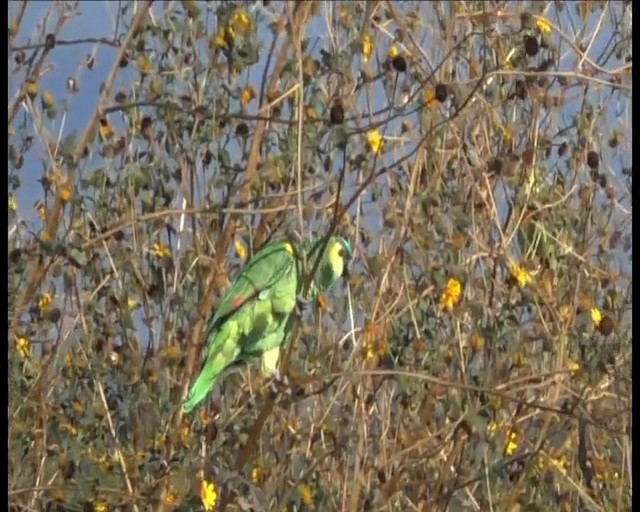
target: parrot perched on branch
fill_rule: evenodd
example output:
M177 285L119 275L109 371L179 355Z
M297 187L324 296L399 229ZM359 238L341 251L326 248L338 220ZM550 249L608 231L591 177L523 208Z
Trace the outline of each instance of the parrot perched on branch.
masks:
M203 366L182 407L183 412L188 413L201 403L212 389L217 378L226 368L254 357L260 357L263 374L272 375L278 373L277 367L279 356L290 330L289 316L307 302L301 295L305 274L302 269L305 261L308 273L313 269L326 237L318 237L299 247L288 241L279 241L270 243L261 248L249 261L222 301L207 325L205 333L206 346ZM347 270L347 265L352 255L350 243L341 236L334 235L329 238L309 286L308 297L313 298L320 292L327 291Z

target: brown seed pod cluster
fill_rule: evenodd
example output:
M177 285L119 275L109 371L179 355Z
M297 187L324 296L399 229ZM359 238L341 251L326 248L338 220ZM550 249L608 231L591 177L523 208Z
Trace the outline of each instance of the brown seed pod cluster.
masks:
M446 85L441 83L438 83L435 87L435 97L440 103L444 103L446 100L448 96L448 89Z
M332 106L330 110L330 118L331 124L335 125L339 125L343 123L344 119L344 108L340 102L335 102Z
M56 38L54 34L50 33L48 33L45 37L45 49L50 50L54 48L56 44Z
M403 56L399 55L398 55L394 57L393 58L391 62L391 63L393 67L397 72L402 73L406 72L407 68L407 64L406 60Z
M612 318L608 315L604 315L598 325L598 331L605 337L610 335L613 331L615 326Z

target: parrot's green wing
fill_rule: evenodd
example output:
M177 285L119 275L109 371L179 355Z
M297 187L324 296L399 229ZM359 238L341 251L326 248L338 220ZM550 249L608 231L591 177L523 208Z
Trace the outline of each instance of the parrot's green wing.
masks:
M289 241L281 241L268 244L255 253L244 268L232 286L223 298L214 316L208 324L205 337L208 341L213 341L211 336L227 318L237 311L248 302L254 299L274 286L296 265L297 255L295 247Z

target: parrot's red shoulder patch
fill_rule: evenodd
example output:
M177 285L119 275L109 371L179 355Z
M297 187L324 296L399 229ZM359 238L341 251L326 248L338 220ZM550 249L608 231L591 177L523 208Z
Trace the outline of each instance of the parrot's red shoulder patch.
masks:
M231 300L231 305L233 309L237 308L243 305L247 298L247 296L243 294L244 295L239 295L235 297Z

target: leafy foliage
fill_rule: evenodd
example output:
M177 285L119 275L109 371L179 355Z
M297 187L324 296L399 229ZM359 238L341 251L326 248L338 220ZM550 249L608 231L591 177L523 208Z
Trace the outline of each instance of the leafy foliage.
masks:
M630 129L631 6L616 2L534 3L464 2L179 2L117 2L112 38L64 39L66 29L93 15L91 6L52 2L38 34L23 33L22 22L32 3L15 3L10 7L9 196L9 497L11 510L317 510L615 510L631 507ZM271 238L296 231L304 236L338 230L351 239L356 257L347 284L318 299L318 307L298 326L284 365L296 386L294 394L273 396L253 366L227 377L199 413L183 417L178 409L198 365L203 325L250 252ZM65 118L91 79L103 83L84 107L87 125L69 126ZM74 76L63 77L53 69L73 47L89 44L92 49ZM25 183L42 169L36 189ZM33 209L20 198L38 196Z

